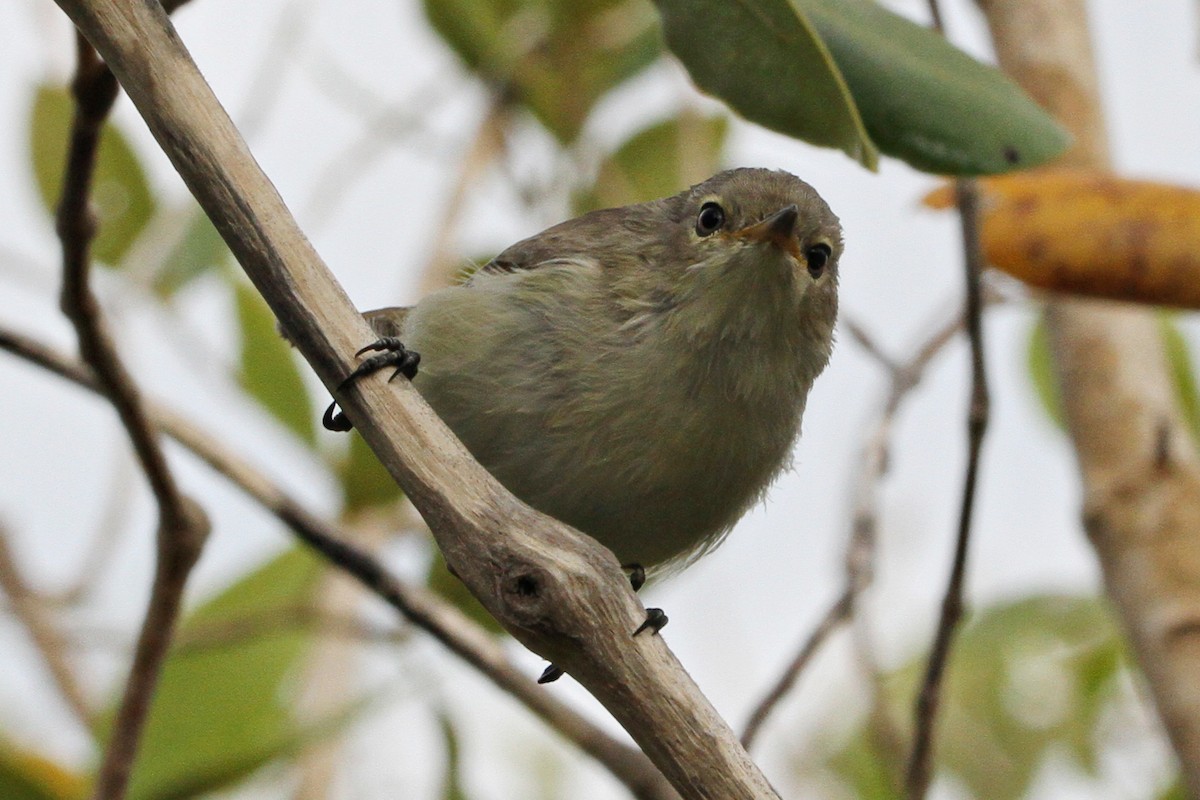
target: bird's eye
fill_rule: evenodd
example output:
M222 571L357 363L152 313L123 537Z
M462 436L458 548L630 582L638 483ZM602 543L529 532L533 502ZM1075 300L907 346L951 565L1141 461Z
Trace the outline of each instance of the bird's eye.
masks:
M806 252L807 269L814 280L818 279L823 275L828 262L832 255L832 251L829 245L823 243L819 243L810 247Z
M709 201L702 205L696 220L696 231L699 236L705 237L711 235L723 226L725 222L725 213L723 209L718 203Z

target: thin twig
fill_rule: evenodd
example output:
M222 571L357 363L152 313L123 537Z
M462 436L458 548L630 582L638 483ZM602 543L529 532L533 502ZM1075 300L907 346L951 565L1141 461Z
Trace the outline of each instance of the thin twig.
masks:
M346 535L313 513L262 474L217 444L217 439L164 407L149 405L155 425L202 460L283 522L301 539L360 582L530 710L560 734L608 768L638 799L665 800L678 797L643 754L617 740L559 701L510 663L502 645L449 603L424 588L400 582L370 556L342 543ZM92 375L77 363L37 341L0 327L0 348L85 388L100 392Z
M45 599L32 590L23 578L10 549L7 531L0 527L0 587L9 598L13 615L26 630L45 664L61 696L84 730L90 735L95 721L93 711L68 661L68 647L60 631L48 614Z
M966 287L966 324L971 353L971 391L967 421L968 437L968 457L953 561L943 600L937 630L915 708L916 729L905 782L906 796L910 800L924 799L932 777L933 739L944 675L954 634L963 614L963 591L981 449L989 417L989 397L984 357L982 326L983 295L980 278L984 261L979 240L977 187L972 179L958 179L956 183L956 197L962 225Z
M752 746L764 722L777 705L791 690L813 657L831 634L843 624L851 612L854 599L852 592L847 590L834 602L807 638L793 660L753 711L741 736L742 745L749 750Z
M119 91L116 80L81 34L77 38L78 69L72 86L75 108L62 193L57 215L57 229L63 250L62 309L76 328L81 355L94 371L97 381L121 418L159 508L156 567L151 596L130 671L94 789L95 800L118 800L124 795L142 729L178 615L186 579L199 554L209 526L202 511L179 490L132 379L121 362L89 284L91 243L96 229L88 204L102 127Z
M890 378L890 387L875 426L867 438L861 454L849 542L845 559L845 587L802 644L793 660L754 709L741 736L744 747L749 749L767 718L793 687L818 650L837 629L853 618L860 597L873 580L878 524L878 487L887 469L892 426L900 405L919 382L930 362L962 328L962 316L956 314L953 319L941 326L920 345L906 362L899 363L882 349L864 327L852 318L844 318L842 323L854 340L886 370Z
M945 27L938 0L929 0L928 5L931 17L931 27L936 31L944 34Z

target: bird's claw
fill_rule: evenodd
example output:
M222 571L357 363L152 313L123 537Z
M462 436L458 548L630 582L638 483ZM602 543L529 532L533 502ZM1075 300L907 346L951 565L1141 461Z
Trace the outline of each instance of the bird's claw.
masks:
M395 370L387 380L391 381L401 374L411 380L417 375L420 358L419 353L407 349L400 339L395 337L382 337L356 352L356 357L371 351L381 351L363 360L349 375L338 384L337 391L342 391L363 377L386 367L394 366ZM323 416L322 423L327 430L338 432L345 432L351 430L353 426L347 417L338 409L336 401L328 407Z
M646 582L646 570L641 564L635 563L622 564L622 569L630 572L629 580L634 592L638 592Z
M635 631L634 636L646 629L652 629L655 633L667 624L667 616L659 609L647 609L647 620ZM630 571L629 579L635 593L643 586L646 580L645 568L640 564L636 563L622 564L622 569ZM561 668L551 662L546 667L541 675L537 680L537 684L546 684L556 681L565 674Z
M646 608L647 615L645 621L632 633L635 637L644 631L648 630L653 634L657 634L669 621L667 615L659 608Z
M536 680L538 684L547 684L556 681L563 676L564 671L556 665L552 663L547 665L540 677Z

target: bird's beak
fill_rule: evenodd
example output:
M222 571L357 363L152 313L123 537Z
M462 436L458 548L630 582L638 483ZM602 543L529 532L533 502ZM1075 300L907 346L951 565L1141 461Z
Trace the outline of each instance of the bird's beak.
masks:
M801 256L798 240L793 234L799 211L797 205L791 204L781 209L760 222L737 231L732 235L753 242L767 242L775 244L780 249L799 260Z

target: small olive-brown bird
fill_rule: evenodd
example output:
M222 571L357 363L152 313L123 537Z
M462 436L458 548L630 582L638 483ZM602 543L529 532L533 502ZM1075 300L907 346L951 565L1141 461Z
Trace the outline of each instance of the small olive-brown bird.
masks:
M432 293L412 308L384 308L365 315L392 352L366 360L347 382L385 362L397 365L476 458L519 499L595 538L628 564L681 565L713 548L788 464L810 388L830 357L837 307L837 278L843 239L838 219L813 188L788 172L734 168L669 198L584 214L513 245L457 286Z

